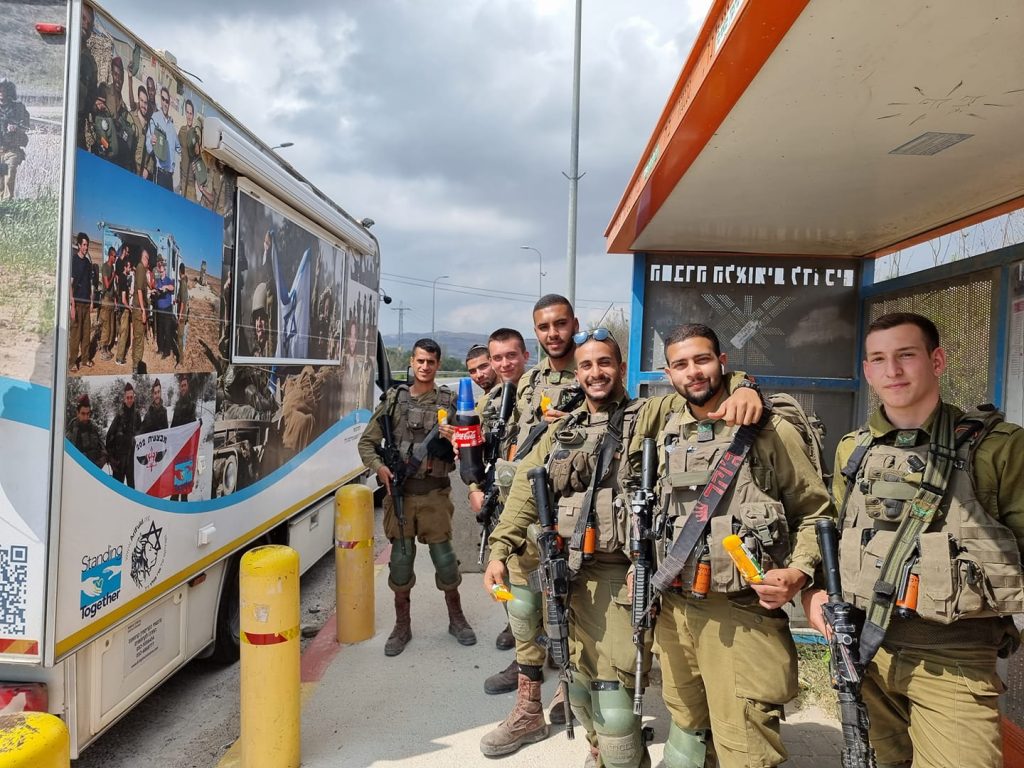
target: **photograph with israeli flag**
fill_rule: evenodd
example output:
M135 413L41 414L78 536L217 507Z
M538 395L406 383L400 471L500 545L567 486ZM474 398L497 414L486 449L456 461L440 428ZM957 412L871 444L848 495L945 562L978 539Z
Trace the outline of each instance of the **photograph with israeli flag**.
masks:
M343 289L347 250L316 225L263 192L249 188L244 182L239 184L237 238L234 271L234 335L232 341L232 361L246 363L294 365L299 364L341 365L341 352Z

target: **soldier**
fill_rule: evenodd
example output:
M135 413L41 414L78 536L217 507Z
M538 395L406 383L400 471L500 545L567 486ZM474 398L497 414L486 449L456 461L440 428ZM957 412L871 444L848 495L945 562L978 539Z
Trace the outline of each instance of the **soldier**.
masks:
M143 434L168 429L168 420L167 407L163 404L161 383L158 378L154 378L151 387L151 399L138 434Z
M202 147L202 141L201 134L195 124L194 105L190 98L185 100L184 111L186 122L178 131L178 143L181 149L182 161L180 170L179 193L191 200L197 200L195 182L196 184L195 165L200 155Z
M177 336L175 352L176 358L176 365L180 365L184 356L190 312L190 303L185 263L181 261L178 268L178 277L176 291L174 299L174 310L177 327Z
M268 313L269 293L267 283L261 283L256 286L252 296L251 311L253 342L250 355L254 357L268 357L272 355L269 329L268 324Z
M410 593L415 583L414 564L416 538L428 547L435 569L436 586L444 592L449 618L449 631L461 645L475 645L476 636L463 614L458 588L462 579L452 542L452 518L454 511L450 497L451 489L449 475L455 468L455 455L451 443L440 434L427 445L427 456L414 475L407 478L401 491L404 498L404 529L400 530L391 495L392 472L377 453L385 434L379 420L386 415L390 417L395 442L403 460L423 441L436 423L438 407L454 413L455 395L446 387L436 387L435 378L441 358L441 349L435 341L426 338L415 341L410 362L413 374L412 385L401 385L390 390L371 418L358 443L359 454L365 466L376 473L380 484L386 488L384 530L392 544L388 585L394 592L396 624L385 645L385 656L399 655L411 639L410 614Z
M115 326L114 319L116 299L115 272L116 251L113 246L109 246L107 254L107 259L101 266L101 298L100 309L101 333L99 344L99 352L101 359L107 361L113 358L112 349L115 339Z
M98 428L91 419L91 403L88 394L83 394L78 398L75 418L69 423L66 432L66 438L84 455L98 467L101 468L107 463L107 459L103 441Z
M81 10L81 35L79 70L78 105L78 121L77 125L79 146L84 149L90 149L86 144L86 125L89 112L94 106L98 84L98 66L89 45L89 41L92 35L94 27L94 12L91 6L83 2Z
M132 302L132 370L136 373L144 373L142 368L149 315L149 271L150 253L148 247L142 247L140 258L134 272Z
M123 403L108 428L105 440L107 455L114 479L134 488L134 441L136 434L141 433L141 418L136 407L134 387L130 381L124 384Z
M138 90L138 98L130 115L132 123L132 133L135 138L133 145L133 171L142 178L155 181L155 158L145 140L149 117L149 95L144 85L139 85Z
M672 719L664 754L666 768L713 765L711 741L720 767L776 766L788 756L778 734L784 704L797 694L797 659L783 606L810 581L820 560L813 522L833 513L824 483L805 452L804 439L794 426L777 414L755 429L747 453L740 452L733 476L717 484L719 503L709 510L710 523L681 572L671 573L663 556L658 575L679 579L662 592L654 639L663 674L663 697ZM629 452L633 478L637 477L643 437L657 437L666 518L664 534L666 553L682 530L711 475L720 476L724 451L735 448L731 423L761 424L760 398L734 410L724 404L730 392L752 393L739 373L726 378L726 357L712 328L693 323L675 328L665 339L666 374L678 394L650 399L639 414ZM767 570L761 584L747 584L724 551L722 539L736 531ZM694 578L695 573L709 574L710 582Z
M69 365L72 373L77 372L80 366L92 367L93 363L90 357L91 335L91 316L93 308L92 273L92 260L89 254L90 238L83 232L79 232L76 237L77 252L72 262L71 273L71 288L69 354Z
M185 373L177 374L178 390L177 398L173 405L173 413L171 418L170 427L175 427L197 421L196 402L190 391L190 375ZM187 501L187 494L173 494L168 498L172 501Z
M133 321L132 323L134 287L134 275L128 255L128 246L122 246L122 257L118 262L122 268L116 272L115 291L117 303L117 313L119 314L117 336L117 348L114 362L119 366L126 365L126 358L132 333Z
M489 394L495 387L497 380L497 375L490 363L488 349L486 345L474 344L467 352L465 364L470 377L476 385L480 387L485 395Z
M529 356L522 333L510 328L499 328L489 336L487 349L492 368L503 384L509 382L517 383L524 375ZM495 694L517 690L518 664L514 657L512 662L503 672L489 677L484 684L484 693ZM498 417L502 388L495 386L479 403L478 408L485 433L490 431ZM510 449L516 439L519 415L513 407L503 442L499 449L499 462L506 472L514 472L514 465L507 461ZM469 503L474 514L479 514L483 505L484 491L476 483L469 485ZM496 637L495 645L500 651L515 648L516 641L509 624ZM507 493L500 494L502 503ZM507 481L506 489L512 482Z
M568 542L579 520L592 520L598 542L592 559L584 561L582 552L569 552L574 586L569 597L569 634L572 675L569 690L574 712L586 729L591 752L587 760L596 764L598 752L606 768L634 768L651 765L638 716L633 714L634 647L632 643L631 611L626 594L626 576L631 562L625 550L628 505L616 502L621 493L619 457L629 438L639 403L630 399L624 389L625 364L618 345L606 329L600 328L574 336L575 375L586 396L585 405L556 423L521 462L502 516L490 538L491 558L484 575L484 588L489 592L494 585L506 583L505 559L526 547L528 525L537 521L536 505L526 474L531 467L548 466L561 537ZM524 731L518 735L515 728L496 729L481 739L481 751L488 756L501 756L548 735L540 698L540 682L520 672L518 680L520 694L510 720ZM650 664L649 649L643 664L646 673ZM582 510L588 499L592 505L588 512ZM530 720L536 728L522 728Z
M166 273L166 261L160 256L156 264L156 273L155 290L152 297L154 320L154 327L158 351L162 360L167 358L174 352L174 341L176 336L173 307L174 299L174 278Z
M118 140L118 150L113 159L120 166L131 172L135 172L135 156L136 148L141 136L129 109L123 98L124 76L124 67L122 59L115 55L111 60L110 71L110 81L108 85L106 103L108 111L113 117Z
M27 132L30 126L30 116L23 103L18 100L16 85L11 81L3 78L0 82L0 202L14 199L15 185L18 167L25 159L25 148L29 141Z
M870 717L870 738L881 768L991 767L1003 765L998 697L1006 689L997 672L997 658L1009 656L1020 644L1019 633L1010 614L1021 614L1024 601L1021 554L1024 537L1024 495L1020 491L1024 468L1024 429L1006 422L991 405L966 412L941 400L940 383L948 361L933 321L913 313L891 313L870 323L865 339L864 375L881 404L866 426L843 437L837 449L833 493L840 510L840 562L845 599L867 612L860 640L860 661L867 665L861 692ZM898 584L905 566L918 581L916 606L906 602L894 611L893 600L907 596L874 589L884 583ZM827 597L819 589L803 597L806 614L816 627L824 630L821 608Z

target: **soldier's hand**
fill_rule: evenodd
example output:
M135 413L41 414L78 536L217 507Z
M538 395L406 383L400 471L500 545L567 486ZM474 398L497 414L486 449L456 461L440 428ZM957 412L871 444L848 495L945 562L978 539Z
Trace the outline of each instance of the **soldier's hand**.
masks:
M439 424L439 432L440 436L450 441L452 440L454 432L454 427L447 423Z
M550 424L555 422L565 417L567 413L550 407L544 414L543 417L544 421Z
M474 490L469 492L469 503L472 511L476 516L481 511L484 498L484 493L478 490Z
M631 565L628 570L626 576L627 597L632 602L633 596L635 568Z
M805 591L802 595L802 605L806 616L812 627L822 633L827 639L831 639L831 630L824 618L823 611L823 607L827 601L827 593L822 589L813 589Z
M490 560L483 575L483 586L485 591L494 599L492 588L497 584L507 585L507 570L504 562L497 560Z
M763 410L763 403L760 394L754 389L747 387L740 387L721 403L716 411L709 413L708 417L712 419L724 419L728 425L748 425L756 423L760 420Z
M807 580L806 574L795 568L783 568L766 571L763 583L751 585L759 597L759 604L768 609L778 609L787 604L803 586Z
M391 495L391 481L393 476L391 471L387 466L383 465L376 470L376 472L378 483L385 488L388 495Z

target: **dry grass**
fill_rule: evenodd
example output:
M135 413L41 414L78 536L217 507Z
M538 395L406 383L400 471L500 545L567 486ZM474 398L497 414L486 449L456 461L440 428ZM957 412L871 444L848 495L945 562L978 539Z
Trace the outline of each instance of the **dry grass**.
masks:
M806 645L802 644L797 646L799 692L795 704L797 708L817 706L838 720L838 712L835 692L832 687L829 670L829 656L828 647L821 645Z

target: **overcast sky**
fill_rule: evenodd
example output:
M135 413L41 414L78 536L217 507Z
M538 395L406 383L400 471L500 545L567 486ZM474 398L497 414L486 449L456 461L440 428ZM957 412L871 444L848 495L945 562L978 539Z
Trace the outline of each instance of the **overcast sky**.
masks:
M529 309L538 292L538 255L519 246L529 245L543 252L544 292L567 291L566 253L570 130L574 1L570 0L362 0L287 2L263 0L179 0L169 3L105 0L104 7L152 46L174 52L182 68L201 77L203 90L269 143L295 142L280 153L355 218L372 217L382 250L382 288L413 310L405 316L405 333L430 331L432 293L428 283L438 276L436 328L483 334L506 323L529 331ZM595 323L611 302L629 313L631 257L606 254L603 232L648 139L710 4L710 0L590 1L584 4L582 35L581 120L579 170L586 173L579 185L577 302L582 322ZM445 282L522 294L519 301L444 290ZM382 332L397 333L398 313L381 307Z

